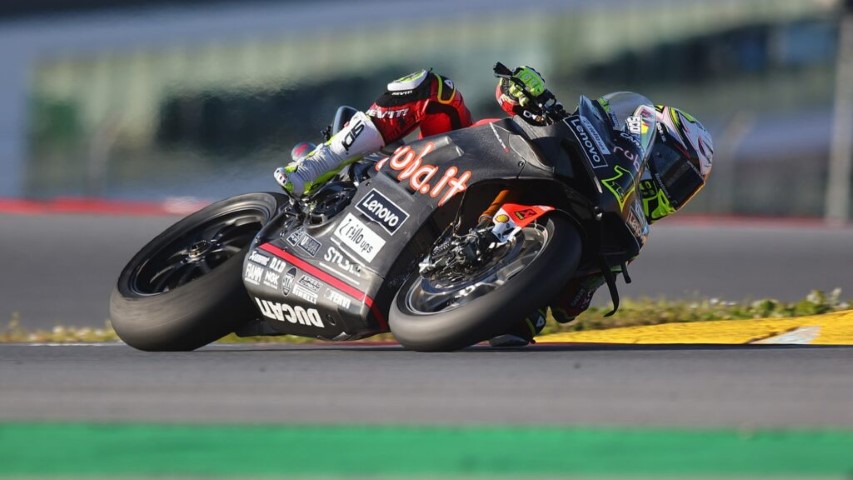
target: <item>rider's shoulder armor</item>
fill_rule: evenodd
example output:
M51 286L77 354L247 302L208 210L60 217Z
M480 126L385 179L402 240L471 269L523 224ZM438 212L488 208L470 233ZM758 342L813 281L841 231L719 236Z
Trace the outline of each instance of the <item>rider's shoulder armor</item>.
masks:
M421 70L395 80L387 84L387 90L390 92L401 92L414 90L422 84L427 79L429 72L426 70Z

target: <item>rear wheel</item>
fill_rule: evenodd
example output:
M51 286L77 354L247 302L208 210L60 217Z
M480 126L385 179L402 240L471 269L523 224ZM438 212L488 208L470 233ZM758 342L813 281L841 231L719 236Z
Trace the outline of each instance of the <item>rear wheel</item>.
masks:
M399 290L392 304L389 319L390 329L401 344L413 350L432 351L455 350L503 333L527 314L546 304L555 296L576 268L581 255L581 237L575 225L561 215L550 215L526 227L511 241L495 250L480 264L463 268L455 265L425 274L417 273L411 276Z
M127 344L142 350L193 350L224 336L242 324L256 318L256 311L242 284L242 269L243 259L257 233L287 202L287 196L270 193L252 193L237 196L212 204L174 224L142 248L130 261L121 273L110 299L110 318L115 331Z

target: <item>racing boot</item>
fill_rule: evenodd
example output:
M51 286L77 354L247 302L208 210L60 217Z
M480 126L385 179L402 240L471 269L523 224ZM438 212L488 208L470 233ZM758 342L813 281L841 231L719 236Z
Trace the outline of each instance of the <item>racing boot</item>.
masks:
M588 309L595 293L606 282L605 276L600 273L593 273L572 279L558 296L553 300L549 306L553 317L557 322L563 324L568 323L576 319L576 317Z
M523 347L535 342L534 337L540 333L546 324L546 308L540 308L515 325L507 332L490 339L489 344L493 347L503 348L508 347Z
M298 196L308 193L317 186L321 185L330 179L344 167L360 159L365 155L380 150L385 144L383 138L368 116L362 112L358 112L350 120L346 126L326 142L318 146L305 156L275 170L274 177L277 182L284 190ZM296 152L294 156L300 154Z

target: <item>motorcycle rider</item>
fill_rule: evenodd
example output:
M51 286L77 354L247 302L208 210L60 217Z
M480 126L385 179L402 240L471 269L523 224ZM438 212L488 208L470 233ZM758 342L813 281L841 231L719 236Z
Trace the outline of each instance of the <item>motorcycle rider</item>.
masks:
M330 179L346 166L403 138L420 126L420 138L438 134L472 125L471 115L459 91L451 80L429 70L422 70L388 83L386 91L364 112L356 112L345 127L327 141L315 147L305 143L297 145L292 152L293 161L275 170L274 177L282 188L294 195L304 195ZM713 145L710 134L695 118L679 109L659 104L655 108L658 130L647 168L640 182L643 210L649 224L667 216L681 208L702 188L710 173L713 155ZM531 124L543 125L550 121L542 107L561 116L567 116L552 93L546 88L544 79L534 68L520 66L498 81L495 95L500 106L508 115L518 115ZM601 270L593 268L572 279L550 306L552 316L560 323L570 322L589 307L593 294L606 280ZM489 344L499 347L528 345L545 325L546 310L543 306L503 334L491 339ZM599 99L602 104L608 102L606 96Z

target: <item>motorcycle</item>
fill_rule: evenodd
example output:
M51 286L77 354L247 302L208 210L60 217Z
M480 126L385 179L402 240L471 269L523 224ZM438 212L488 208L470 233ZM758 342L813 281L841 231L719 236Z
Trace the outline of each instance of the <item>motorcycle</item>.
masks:
M582 96L573 115L558 115L541 104L543 113L552 117L548 125L535 126L516 116L415 141L356 162L305 198L280 193L247 193L216 202L175 223L141 249L122 270L110 299L111 322L119 337L134 348L152 351L196 349L234 331L240 336L295 335L333 341L355 340L390 331L405 348L421 351L455 351L502 333L529 313L548 304L577 272L592 268L604 272L616 312L619 302L614 272L620 269L629 283L626 264L640 252L649 231L637 191L657 127L651 100L623 91L595 101ZM341 106L331 129L337 132L356 110Z

